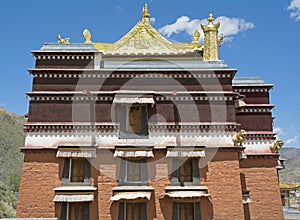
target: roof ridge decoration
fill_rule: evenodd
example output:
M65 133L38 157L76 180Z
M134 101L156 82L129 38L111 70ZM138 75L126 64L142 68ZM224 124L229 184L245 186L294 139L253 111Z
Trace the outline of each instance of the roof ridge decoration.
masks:
M203 51L203 46L199 43L200 33L196 31L194 35L193 41L189 43L173 43L168 40L159 33L150 23L150 15L148 10L148 6L146 3L143 8L142 15L142 19L126 34L122 38L116 42L111 44L107 43L93 42L91 40L91 35L89 31L85 29L83 34L85 39L85 43L92 44L97 50L102 52L106 55L118 56L127 55L131 56L140 55L173 55L197 53Z
M213 14L210 13L208 19L207 18L208 24L205 26L201 24L201 27L204 33L204 44L203 59L206 60L218 60L218 49L219 45L223 40L224 37L222 33L220 37L218 37L218 30L220 26L220 22L214 24L214 21Z

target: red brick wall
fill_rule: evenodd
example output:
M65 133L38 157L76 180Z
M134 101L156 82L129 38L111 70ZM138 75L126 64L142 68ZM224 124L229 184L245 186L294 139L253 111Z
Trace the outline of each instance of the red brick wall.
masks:
M119 167L119 163L118 159L113 158L113 152L106 150L99 150L97 156L92 163L95 169L100 171L99 175L97 179L98 197L98 208L97 212L100 220L106 220L112 219L111 212L114 215L118 216L118 206L114 204L110 201L112 194L112 188L118 185L117 180L117 175Z
M242 192L240 178L240 173L238 156L238 152L218 151L212 161L208 162L207 168L206 179L204 185L208 187L208 193L212 195L211 203L207 202L207 206L212 206L214 219L234 220L235 219L237 220L244 219L244 216L242 200Z
M53 201L55 194L53 188L60 186L59 173L59 161L56 157L56 151L46 151L40 150L37 152L25 152L24 162L22 170L22 176L20 186L20 190L17 207L17 217L26 218L48 218L55 217L55 206Z
M261 157L253 158L248 157L248 158L240 163L242 177L245 178L245 186L247 190L250 190L250 197L253 202L249 204L249 210L251 219L264 220L280 220L284 219L283 214L281 203L281 199L278 181L276 166L277 158L265 158Z
M220 150L205 167L200 169L201 179L201 185L208 186L208 193L212 195L212 199L201 198L202 219L244 219L244 214L242 200L242 188L250 191L250 195L253 203L249 204L249 211L252 219L283 219L279 189L277 182L276 163L276 159L271 158L249 158L241 162L238 159L238 152ZM56 158L55 151L38 150L40 152L26 151L24 161L17 211L17 217L60 217L60 208L59 204L54 204L53 199L55 194L53 188L60 186L60 181L63 164L63 160ZM90 204L91 219L117 219L118 215L118 202L111 203L110 199L112 195L112 188L118 185L117 181L119 173L120 160L112 157L113 153L108 150L102 150L98 151L98 158L92 159L92 184L98 188L94 202ZM148 174L150 181L150 185L155 188L150 201L147 201L148 219L172 219L172 213L173 201L168 198L162 198L161 196L165 191L165 187L170 185L170 176L172 164L172 159L165 157L165 150L154 150L155 158L148 159ZM243 183L241 187L241 180Z

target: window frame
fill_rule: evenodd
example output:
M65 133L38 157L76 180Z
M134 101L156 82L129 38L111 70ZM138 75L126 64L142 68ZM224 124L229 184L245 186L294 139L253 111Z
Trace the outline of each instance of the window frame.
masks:
M119 130L119 138L122 139L145 139L149 138L148 118L148 113L147 104L142 104L134 103L132 104L121 104L120 111L121 111L119 121L120 125ZM141 129L139 132L129 131L127 129L129 121L129 116L130 108L132 107L136 107L136 106L140 107L142 112L141 115Z
M119 179L118 181L119 185L130 186L134 186L149 185L148 174L147 158L121 158L120 169L119 175ZM140 176L140 181L128 181L127 171L128 169L128 163L129 161L133 161L140 164L140 171L141 169Z
M172 219L173 220L181 220L180 217L180 204L193 203L194 205L193 209L194 213L193 218L195 220L201 220L201 209L200 202L190 201L183 201L185 202L180 201L177 201L173 202Z
M134 201L130 202L121 202L119 203L118 220L127 220L127 204L132 204L137 203L135 204L140 204L140 213L139 220L147 220L147 203L145 202L137 202Z
M79 186L84 185L91 185L92 182L91 177L91 168L90 163L86 158L65 158L64 160L64 164L62 174L62 178L61 185L65 186L70 185L75 185ZM72 161L75 160L80 160L78 159L82 160L83 159L84 161L84 180L81 182L72 182Z
M126 166L125 181L128 182L141 182L142 180L142 176L141 178L142 172L142 168L141 159L138 159L134 160L126 160ZM131 173L133 169L134 170L139 170L139 174L135 176L135 172L134 174L130 173L129 172L129 169ZM128 177L132 177L140 179L138 180L130 180L130 178ZM128 175L130 174L130 176ZM130 166L132 167L129 167Z
M69 173L69 181L72 183L84 183L85 173L85 159L83 158L79 158L73 159L75 158L70 158ZM83 176L78 177L80 178L84 178L83 179L82 181L72 181L73 178L75 178L74 173L75 170L73 170L75 166L74 165L74 161L77 161L77 164L79 160L80 162L78 163L83 163L83 167L80 167L80 169L84 169L83 170ZM76 177L80 176L76 173L78 176ZM81 171L82 171L82 170L79 170Z
M61 207L61 211L60 220L70 220L70 205L76 203L64 202L63 202ZM79 202L75 204L82 204L83 206L83 213L82 219L85 220L90 220L90 203L88 202Z
M173 158L172 163L171 183L171 185L176 186L189 186L200 185L200 173L198 165L199 163L199 158L180 158L182 159L177 158ZM182 160L192 160L192 181L190 182L180 182L180 169L182 166L183 165ZM180 165L181 163L181 167Z

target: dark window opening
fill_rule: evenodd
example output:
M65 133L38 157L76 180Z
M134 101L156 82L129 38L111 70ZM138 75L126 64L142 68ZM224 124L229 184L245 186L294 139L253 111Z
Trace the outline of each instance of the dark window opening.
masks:
M66 158L64 162L64 164L62 176L62 185L90 185L91 183L91 170L90 163L87 159L83 158Z
M126 207L126 220L140 220L141 210L141 203L125 203Z
M72 220L84 220L84 203L70 203L69 206L69 218L67 219Z
M125 105L121 106L120 130L119 137L122 138L148 138L149 133L148 128L148 118L147 109L146 105L133 104L131 105Z
M201 213L200 206L200 202L173 202L172 219L173 220L201 220Z
M178 209L179 216L178 220L194 220L194 203L189 202L185 202L187 203L180 202L178 206L179 211Z
M149 184L148 179L148 172L146 159L122 159L121 161L119 177L119 185L147 185Z
M178 185L182 186L195 185L199 185L200 183L200 174L198 164L198 158L190 158L182 159L174 158L172 164L171 185Z
M141 160L127 160L127 168L126 173L127 181L137 182L141 181Z
M124 203L119 203L119 209L118 220L147 220L147 212L146 203L144 202L128 202Z
M81 159L71 159L71 175L70 181L73 182L84 182L85 173L84 175L85 167L85 159L83 158L79 158Z
M62 207L61 211L60 220L89 220L90 218L90 216L89 203L85 202L74 202L70 203L62 203Z
M126 131L128 132L132 132L136 133L141 132L142 128L142 106L133 105L127 108L127 114L128 116L126 124Z
M192 159L189 159L182 163L182 164L179 168L179 182L193 182L193 163Z

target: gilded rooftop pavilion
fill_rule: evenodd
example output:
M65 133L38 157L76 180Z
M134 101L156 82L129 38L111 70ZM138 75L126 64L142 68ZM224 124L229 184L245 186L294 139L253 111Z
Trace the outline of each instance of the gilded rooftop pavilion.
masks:
M57 43L45 43L40 50L32 51L36 59L35 68L28 70L33 76L32 91L28 93L30 100L28 121L25 126L26 140L23 148L24 160L17 210L17 218L56 218L62 220L90 220L103 219L126 220L165 219L169 220L218 219L283 219L277 171L281 168L278 151L284 143L276 140L272 125L273 120L269 95L272 84L267 84L260 77L234 78L237 70L229 68L225 61L219 60L218 49L223 37L218 32L221 23L215 23L212 13L208 17L206 25L200 25L204 36L204 45L199 42L200 32L195 30L193 41L186 43L171 43L151 26L148 6L144 5L142 19L123 37L115 43L96 43L87 29L83 31L84 43L70 43L70 39L59 36Z

